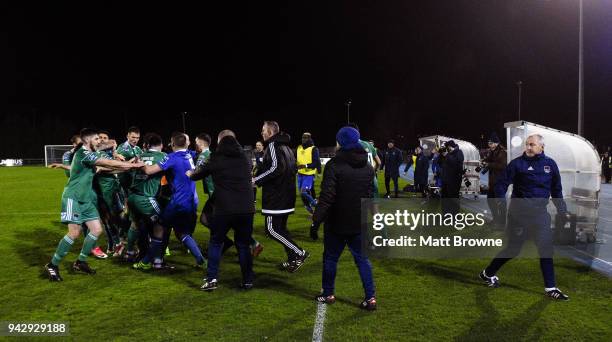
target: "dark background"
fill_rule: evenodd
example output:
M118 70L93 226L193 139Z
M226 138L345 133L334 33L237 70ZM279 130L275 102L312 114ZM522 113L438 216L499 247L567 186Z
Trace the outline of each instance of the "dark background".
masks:
M243 144L252 146L259 137L262 120L276 120L297 142L302 131L310 131L319 146L333 146L336 131L346 120L345 99L352 98L351 119L360 125L363 137L375 139L380 147L387 138L395 138L403 149L416 144L419 135L441 134L468 139L479 145L493 129L503 138L503 122L517 120L517 80L524 81L522 119L576 133L577 121L578 51L578 0L420 1L293 1L283 3L269 1L182 5L173 2L157 5L151 2L41 3L20 2L9 8L5 2L0 9L0 158L43 158L43 144L68 144L70 136L86 125L109 130L123 142L126 127L137 124L144 132L155 131L166 137L182 127L180 111L187 111L188 134L215 133L224 128L234 129ZM610 109L612 105L612 2L604 0L584 0L585 136L601 148L611 143Z

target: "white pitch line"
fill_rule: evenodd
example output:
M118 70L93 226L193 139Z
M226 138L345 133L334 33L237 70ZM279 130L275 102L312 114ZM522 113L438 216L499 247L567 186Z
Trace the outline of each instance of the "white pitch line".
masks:
M579 252L592 258L608 265L612 266L612 262L608 261L605 260L594 256L586 252L576 248L572 246L570 246L570 247L578 252Z
M327 305L323 303L318 303L317 306L317 313L315 321L314 329L313 330L312 341L315 342L319 342L323 341L324 325L325 318L326 312L326 307Z

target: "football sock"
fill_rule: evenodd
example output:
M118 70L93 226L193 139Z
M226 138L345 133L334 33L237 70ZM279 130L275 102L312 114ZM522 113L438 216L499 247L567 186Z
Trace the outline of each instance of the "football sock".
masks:
M136 228L132 226L128 231L127 247L127 251L133 251L135 242L138 240L139 236L139 232Z
M93 234L89 233L85 238L81 251L78 257L78 260L82 261L86 261L87 260L87 256L89 255L96 244L98 237L94 236Z
M203 264L204 262L204 258L195 240L189 235L186 235L181 238L181 241L185 247L189 249L189 250L196 260L197 264Z
M161 257L161 253L162 249L163 241L158 239L152 238L151 237L149 248L147 253L143 259L142 258L142 262L146 263L150 263L154 260Z
M71 248L74 242L68 235L65 235L60 241L52 258L51 263L56 266L58 266L60 261L64 258Z

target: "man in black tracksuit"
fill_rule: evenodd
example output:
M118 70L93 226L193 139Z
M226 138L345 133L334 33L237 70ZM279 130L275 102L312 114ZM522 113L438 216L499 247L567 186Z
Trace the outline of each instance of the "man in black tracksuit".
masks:
M252 186L252 163L236 139L234 133L229 130L223 130L218 137L218 146L208 163L200 165L193 171L187 171L187 175L193 180L203 179L211 174L215 186L213 208L213 216L208 253L208 263L207 276L201 289L207 291L216 290L219 265L226 236L230 229L234 229L234 242L238 250L239 258L242 274L242 287L246 289L252 288L253 277L251 247L252 240L254 205Z
M313 218L310 235L314 241L318 238L317 232L320 224L325 221L322 288L323 292L316 297L316 301L331 304L335 302L334 292L337 263L346 245L352 254L360 275L365 294L365 298L361 305L363 309L372 310L376 309L375 289L372 274L372 267L362 246L361 221L361 198L373 198L374 186L372 182L375 172L368 160L368 155L359 142L359 131L349 126L341 128L335 137L341 147L334 157L329 161L325 167L319 200Z
M382 161L381 169L384 169L385 180L385 184L386 192L385 197L390 198L390 180L393 180L394 186L394 192L396 199L399 195L398 179L399 177L399 169L403 161L402 152L400 149L394 146L394 141L390 140L388 143L388 149L384 153L384 157Z
M441 190L443 212L454 214L458 213L460 209L459 196L461 187L461 183L463 175L463 167L464 157L462 152L454 141L450 139L445 145L447 152L443 152L442 171L442 192Z
M262 213L265 217L265 224L268 235L283 245L289 259L281 264L281 268L290 272L295 272L300 268L309 254L292 240L286 227L288 216L295 211L296 189L296 175L297 169L295 155L289 146L290 136L281 132L277 123L273 121L265 121L262 130L262 136L266 145L264 152L263 165L257 176L253 178L253 183L262 188Z

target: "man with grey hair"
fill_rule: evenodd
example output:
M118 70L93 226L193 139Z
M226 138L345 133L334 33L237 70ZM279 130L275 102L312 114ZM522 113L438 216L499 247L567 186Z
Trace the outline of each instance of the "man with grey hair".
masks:
M510 203L508 221L508 235L505 248L491 262L487 268L480 273L480 278L490 287L499 287L499 278L495 275L505 263L519 254L523 244L528 237L534 236L540 258L540 267L543 275L546 295L551 298L559 300L569 300L568 296L564 294L556 287L553 263L553 232L551 228L551 218L547 211L547 205L551 197L558 212L568 220L569 216L563 197L561 179L558 167L555 161L544 154L544 138L538 134L533 134L528 137L525 143L525 150L523 154L509 163L505 171L497 181L495 185L495 198L504 198L509 185L513 184L512 198ZM500 204L505 206L505 200Z
M262 188L262 213L265 217L265 224L268 235L283 246L287 255L287 261L280 263L281 269L293 273L301 267L310 254L295 242L287 229L288 216L295 212L296 188L296 174L297 168L296 159L292 150L289 146L291 136L280 131L278 123L274 121L265 121L262 127L262 137L266 146L264 152L262 168L253 179L253 183Z

